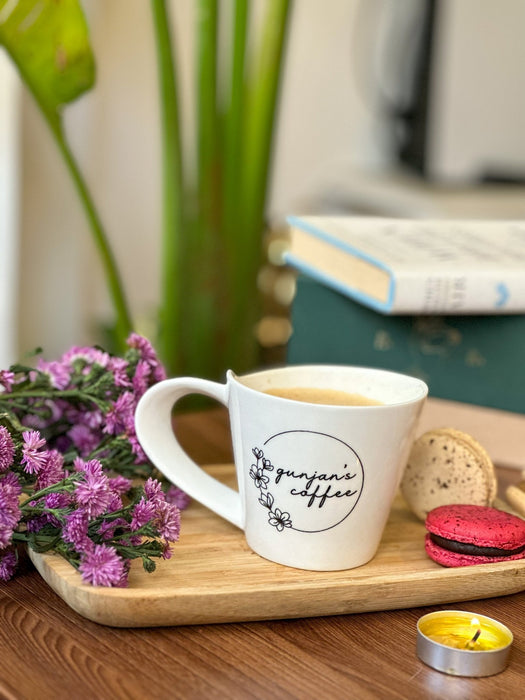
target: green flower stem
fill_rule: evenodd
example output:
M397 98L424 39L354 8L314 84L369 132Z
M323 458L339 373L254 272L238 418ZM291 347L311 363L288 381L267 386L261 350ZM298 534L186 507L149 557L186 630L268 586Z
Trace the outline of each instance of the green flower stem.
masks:
M161 548L159 545L158 540L145 540L138 546L128 546L111 540L114 546L118 549L119 553L129 559L141 558L153 556L158 556L161 552ZM127 533L129 538L130 533Z
M169 373L174 373L177 368L177 359L183 331L182 325L183 293L181 278L184 262L183 234L189 231L184 232L183 187L183 170L181 150L176 76L173 61L168 15L165 0L151 0L151 4L157 51L160 97L162 151L163 167L163 212L161 258L161 291L159 353Z
M119 273L115 259L92 198L74 157L65 139L62 128L43 110L44 115L50 127L60 152L67 166L88 220L95 245L101 258L111 299L116 316L115 325L115 335L119 352L126 348L125 341L132 329L132 324Z
M40 398L51 399L64 398L85 399L93 400L92 395L80 391L76 389L68 390L53 389L41 390L30 389L28 390L17 391L16 395L12 395L7 393L0 395L0 405L4 402L8 405L12 403L13 398L19 399L34 398Z
M37 500L51 493L54 493L63 490L69 492L74 488L75 483L79 478L79 474L74 474L48 487L30 494L32 495L18 505L22 510L29 503Z
M21 542L26 543L28 538L28 533L26 532L22 532L15 530L12 535L12 542Z
M16 393L16 403L20 404L20 399L36 398L49 399L55 400L60 398L65 399L69 398L79 402L85 402L94 404L103 411L107 411L110 405L108 402L98 398L89 392L84 392L77 390L54 390L51 392L48 390L27 390ZM12 406L15 402L10 394L4 394L0 396L0 408L4 402L7 407Z

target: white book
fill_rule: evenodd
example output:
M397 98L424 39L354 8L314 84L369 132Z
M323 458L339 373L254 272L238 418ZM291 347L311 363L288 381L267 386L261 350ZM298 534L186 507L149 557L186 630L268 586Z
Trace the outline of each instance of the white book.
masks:
M525 313L525 221L421 220L347 216L341 217L289 216L290 242L284 256L285 262L291 266L363 304L387 314L482 314Z

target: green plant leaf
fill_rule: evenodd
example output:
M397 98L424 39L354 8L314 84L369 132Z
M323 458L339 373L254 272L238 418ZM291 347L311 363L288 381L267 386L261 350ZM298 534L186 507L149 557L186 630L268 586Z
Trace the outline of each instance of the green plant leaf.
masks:
M91 195L66 139L61 120L61 108L79 97L93 86L95 81L95 63L89 40L88 29L79 0L0 0L0 46L4 46L15 64L23 80L37 102L48 125L72 178L88 220L95 244L98 249L116 314L115 338L119 351L125 347L125 339L132 327L131 321L118 269L105 232Z
M73 101L93 86L95 78L95 63L88 36L88 30L79 0L0 0L0 44L7 50L27 85L55 130L60 124L60 111L62 106Z

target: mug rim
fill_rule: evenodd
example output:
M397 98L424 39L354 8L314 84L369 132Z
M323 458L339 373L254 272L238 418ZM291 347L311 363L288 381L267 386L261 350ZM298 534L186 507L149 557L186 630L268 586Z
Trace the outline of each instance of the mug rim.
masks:
M282 365L252 371L238 376L232 369L227 371L227 382L232 381L239 387L251 393L264 396L269 400L315 407L319 409L347 409L352 411L365 409L369 411L373 409L378 410L383 410L401 406L415 404L427 398L429 391L428 385L421 379L401 372L368 366L354 365L339 365L319 363L308 363L310 364ZM321 370L339 372L357 371L372 375L379 375L386 378L395 377L397 381L403 380L413 385L414 394L411 398L397 401L389 401L381 404L365 405L349 405L316 403L291 399L276 395L267 393L242 381L251 377L277 374L298 373L309 370L315 371Z

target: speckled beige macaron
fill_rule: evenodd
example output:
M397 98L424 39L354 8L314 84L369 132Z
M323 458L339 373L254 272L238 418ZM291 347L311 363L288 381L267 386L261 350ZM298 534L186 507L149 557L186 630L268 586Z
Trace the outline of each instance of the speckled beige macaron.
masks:
M441 428L428 431L415 441L411 451L401 484L401 491L408 505L419 519L425 520L428 512L439 506L459 503L488 506L492 505L497 493L497 481L493 464L486 450L470 435L453 428Z

